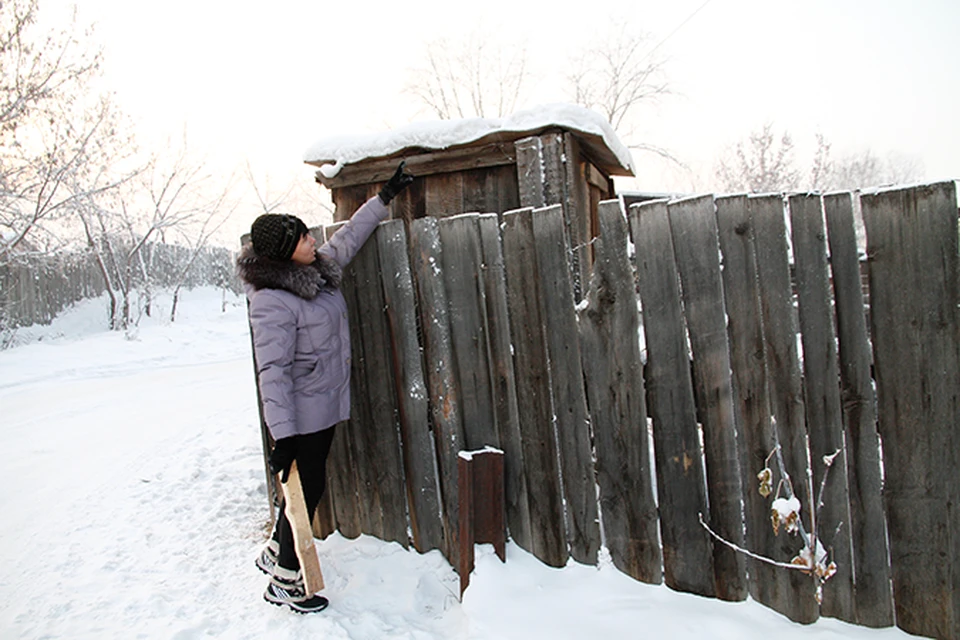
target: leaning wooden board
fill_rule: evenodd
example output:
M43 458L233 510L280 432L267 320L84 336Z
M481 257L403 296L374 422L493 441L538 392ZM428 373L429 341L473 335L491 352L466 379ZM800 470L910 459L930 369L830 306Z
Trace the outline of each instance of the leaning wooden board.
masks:
M310 519L308 514L296 461L291 466L287 482L281 483L285 505L284 512L291 526L295 543L296 553L299 560L304 579L306 593L309 597L324 588L324 582L315 545Z

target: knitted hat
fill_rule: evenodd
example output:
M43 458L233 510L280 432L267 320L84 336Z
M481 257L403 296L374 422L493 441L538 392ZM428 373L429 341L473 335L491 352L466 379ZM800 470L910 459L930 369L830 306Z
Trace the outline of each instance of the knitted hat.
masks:
M302 236L308 232L306 225L297 217L289 214L263 214L254 221L251 227L251 239L254 251L261 256L277 260L289 260L293 254Z

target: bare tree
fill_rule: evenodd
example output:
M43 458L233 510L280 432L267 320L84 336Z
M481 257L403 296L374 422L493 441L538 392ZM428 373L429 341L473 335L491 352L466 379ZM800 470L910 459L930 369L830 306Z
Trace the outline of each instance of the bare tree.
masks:
M832 157L832 146L821 134L817 134L817 150L811 173L811 185L813 189L825 191L845 189L849 190L867 187L911 182L920 178L923 173L922 164L914 158L892 154L884 160L869 150L844 155L834 161Z
M824 191L859 188L907 182L917 180L922 174L921 163L906 156L890 155L885 161L869 150L833 158L833 144L821 133L816 133L816 149L808 172L802 172L796 165L792 137L785 130L778 140L772 124L767 123L762 128L751 133L747 140L737 143L733 150L718 160L716 167L716 177L721 187L729 191L772 192L805 189Z
M251 164L247 162L245 166L246 179L257 200L260 213L270 213L282 211L305 217L312 217L316 215L318 209L324 211L332 220L335 209L321 198L320 190L316 189L316 183L312 180L308 183L296 178L291 179L285 183L281 179L277 188L277 180L271 180L270 174L258 179Z
M222 214L229 185L218 195L208 197L205 187L210 178L203 162L191 159L185 144L168 157L154 157L144 169L137 174L137 179L128 181L117 191L87 195L76 209L87 246L103 276L111 302L111 326L115 329L125 329L137 324L140 311L150 316L155 278L149 248L153 243L165 243L167 234L174 233L179 240L188 238L191 255L181 267L180 275L185 274L218 225L214 220ZM134 308L134 295L139 289L143 303ZM182 284L182 277L174 282Z
M631 137L629 122L638 107L656 102L670 92L665 71L666 61L655 55L655 49L650 48L651 40L650 35L632 30L626 21L612 24L608 31L572 56L567 79L574 102L603 114L617 132L626 138Z
M236 204L227 207L227 199L230 189L229 185L213 199L209 200L200 207L201 214L199 226L194 229L177 228L181 241L188 249L188 257L181 265L175 277L170 316L170 321L175 322L180 293L185 282L187 275L202 253L209 245L210 238L219 230L236 208Z
M761 130L750 133L747 141L738 142L732 152L721 158L717 163L716 176L722 188L729 191L747 191L757 193L790 190L796 188L800 181L800 174L795 165L793 143L789 133L785 132L777 139L772 123L766 123Z
M526 47L495 43L478 29L461 40L442 38L429 42L426 47L424 65L414 70L405 86L405 91L413 95L441 119L476 117L502 117L514 111L522 96L529 76Z
M86 33L78 37L76 24L73 20L65 30L44 32L37 24L38 0L11 0L0 3L0 167L0 263L7 261L16 249L51 250L62 242L60 231L64 219L84 196L114 189L130 176L108 170L108 156L120 149L111 142L116 138L121 120L109 97L93 95L87 88L99 69L100 51L92 47Z

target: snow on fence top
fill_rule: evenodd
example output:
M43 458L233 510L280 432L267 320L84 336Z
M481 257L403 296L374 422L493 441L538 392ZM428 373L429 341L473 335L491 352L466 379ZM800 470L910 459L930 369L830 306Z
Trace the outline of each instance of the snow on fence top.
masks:
M372 158L386 157L413 148L437 150L472 143L503 133L532 135L547 128L558 127L579 132L584 142L598 158L608 160L606 169L613 175L634 175L634 167L630 152L619 140L610 124L596 112L577 105L561 103L553 103L518 112L504 118L474 118L413 123L386 132L328 137L315 143L304 153L304 162L318 167L325 178L334 178L343 166Z

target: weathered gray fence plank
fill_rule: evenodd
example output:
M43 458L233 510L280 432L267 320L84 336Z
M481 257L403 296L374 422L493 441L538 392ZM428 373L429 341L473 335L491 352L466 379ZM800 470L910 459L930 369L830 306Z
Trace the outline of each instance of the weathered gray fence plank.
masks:
M524 471L523 454L517 400L516 381L512 350L503 257L500 235L499 215L494 214L480 215L478 222L480 232L483 267L483 283L492 370L491 374L496 416L501 448L504 452L505 511L510 532L517 544L524 548L530 548L530 514L527 497L527 486Z
M579 152L575 148L573 136L562 133L546 133L541 135L544 184L544 205L561 205L565 236L570 250L567 256L567 264L571 274L571 283L575 300L580 301L590 262L585 255L589 248L586 235L589 231L576 221L589 219L588 209L577 210L582 205L580 192L582 185L579 174L578 160Z
M862 195L861 200L867 235L871 315L878 400L880 434L883 442L884 486L889 525L892 572L897 625L910 633L941 638L960 637L960 513L957 502L960 480L957 426L960 422L960 375L958 371L958 255L957 202L954 182Z
M714 597L713 541L699 523L699 513L709 520L695 402L690 371L689 349L684 327L679 288L679 278L675 262L666 203L661 201L631 206L629 218L633 240L636 247L640 294L648 358L645 378L649 403L649 413L653 421L654 443L664 565L664 580L673 589Z
M458 566L459 541L458 474L457 457L465 442L462 426L459 395L452 366L453 358L446 292L440 267L443 261L438 219L428 217L415 220L411 227L411 243L412 269L415 277L423 336L424 359L440 481L445 541L445 554L454 566Z
M341 288L345 298L351 325L350 329L352 354L351 377L351 417L343 426L342 432L346 437L356 477L356 494L358 501L358 514L361 533L376 535L381 531L381 498L378 489L375 474L376 457L373 451L369 449L366 425L372 421L370 407L366 400L366 380L360 364L361 346L359 320L361 313L357 300L358 277L355 264L350 264L344 271Z
M544 177L542 161L542 141L537 135L515 141L517 161L517 167L520 207L541 207L545 205L544 182Z
M477 450L487 446L500 447L491 383L483 285L481 281L481 248L476 214L463 214L439 220L440 240L444 248L441 264L447 296L451 338L454 353L453 366L458 382L461 416L467 449Z
M810 514L814 504L807 474L807 438L799 357L797 351L797 328L791 283L783 202L780 195L748 197L747 206L755 236L755 247L761 304L762 324L765 346L767 383L772 417L775 422L775 433L786 472L790 476L794 493L803 505L799 516L810 532ZM782 612L799 622L814 622L819 615L813 578L798 571L789 571L789 578L794 594L787 599L789 610ZM774 560L789 562L803 546L799 538L783 534L781 552Z
M894 623L886 523L882 497L882 484L879 441L876 423L876 401L871 374L871 355L867 330L854 219L854 204L852 193L825 195L824 207L827 224L836 312L842 406L847 448L847 461L851 519L850 526L854 558L856 622L869 627L887 627Z
M725 539L743 547L742 495L730 361L720 264L718 232L713 196L704 196L670 203L668 209L675 256L682 285L684 312L688 329L693 362L693 378L699 418L702 425L711 529ZM747 590L744 556L725 545L714 544L714 563L717 598L738 602L746 598Z
M830 553L830 559L837 564L837 571L823 587L821 614L855 623L853 584L853 557L850 534L850 517L846 458L840 401L839 373L827 257L826 233L821 196L813 194L798 194L789 197L789 205L800 327L803 351L804 400L815 496L816 535Z
M356 338L353 342L352 365L358 373L358 388L365 408L355 426L359 430L367 458L364 462L372 467L365 479L373 484L370 492L376 496L379 513L371 511L373 531L368 532L387 541L397 541L404 546L408 546L406 496L400 450L396 385L393 374L392 357L381 278L381 273L376 241L370 241L362 247L347 269L352 273L357 312L352 321Z
M565 532L557 447L554 436L548 363L540 306L541 286L536 260L531 209L520 209L503 215L503 243L511 332L513 336L515 371L518 382L517 393L531 520L532 546L529 550L546 564L556 567L564 566L568 558Z
M754 234L747 207L747 196L732 196L715 199L719 238L723 259L722 275L728 323L728 330L738 423L744 505L746 546L752 552L771 558L780 551L781 541L775 536L770 523L770 502L758 492L757 474L764 468L776 442L772 426L766 382L765 348L762 329ZM788 571L754 559L747 559L748 586L752 599L781 612L788 612L793 594L790 589Z
M362 533L357 486L357 466L350 443L351 421L345 421L338 424L328 461L327 490L330 494L336 527L346 538L355 539Z
M434 447L428 420L428 400L420 347L417 335L416 306L408 253L405 224L401 219L381 223L377 237L388 323L394 353L393 364L398 402L403 464L412 537L416 549L422 553L433 549L442 548L443 538L437 483Z
M606 543L615 566L636 580L660 585L662 577L657 508L653 490L653 480L639 343L640 323L633 277L627 253L628 238L626 220L617 200L599 203L600 236L595 243L595 260L586 307L580 312L581 354L590 403L590 413L595 441L597 482Z
M545 339L549 361L551 390L562 473L571 556L579 563L595 565L600 545L600 535L590 429L582 372L575 305L569 265L564 216L560 204L533 211L533 227L541 291L547 293L542 298Z

